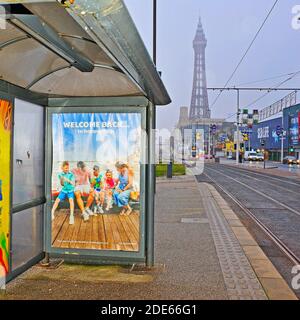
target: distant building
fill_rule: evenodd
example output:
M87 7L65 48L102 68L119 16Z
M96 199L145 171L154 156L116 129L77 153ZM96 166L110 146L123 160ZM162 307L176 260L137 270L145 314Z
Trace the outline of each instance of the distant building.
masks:
M277 135L277 128L280 127L281 129L283 123L284 138L283 143L284 152L284 156L289 155L293 155L300 159L300 104L296 104L296 105L283 109L283 122L281 117L274 119L263 121L258 124L253 126L253 131L250 137L251 148L255 150L264 148L267 151L269 159L275 161L280 161L281 157L281 137ZM293 148L294 152L289 151Z

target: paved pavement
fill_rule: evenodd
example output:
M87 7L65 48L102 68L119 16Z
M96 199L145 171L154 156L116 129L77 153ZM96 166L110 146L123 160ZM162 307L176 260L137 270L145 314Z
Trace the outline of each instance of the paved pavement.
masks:
M159 179L157 185L155 243L156 249L156 265L151 271L141 267L132 268L115 266L111 267L64 265L54 270L45 270L36 266L9 284L5 295L0 296L3 299L139 299L170 299L174 300L197 299L271 299L291 299L295 298L273 266L260 250L257 244L241 223L237 217L213 186L206 183L198 184L193 176L175 177L171 180Z

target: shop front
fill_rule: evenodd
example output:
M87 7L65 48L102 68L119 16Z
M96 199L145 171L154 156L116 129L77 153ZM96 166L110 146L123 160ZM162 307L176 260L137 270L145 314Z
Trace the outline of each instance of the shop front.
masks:
M154 263L154 194L155 168L152 162L155 146L155 138L152 133L155 126L155 106L170 104L170 98L123 2L106 0L100 1L89 1L79 0L67 6L55 1L0 1L7 11L6 28L0 31L0 203L0 276L3 284L44 258L45 254L72 262L104 264L119 264L144 263L150 266Z
M257 125L253 125L253 131L251 135L251 147L255 150L264 149L266 152L268 160L273 161L281 162L281 144L282 142L281 137L278 133L278 128L282 128L282 118L277 118L275 119L269 120L261 122ZM288 145L286 134L283 138L284 155L288 154L287 153Z

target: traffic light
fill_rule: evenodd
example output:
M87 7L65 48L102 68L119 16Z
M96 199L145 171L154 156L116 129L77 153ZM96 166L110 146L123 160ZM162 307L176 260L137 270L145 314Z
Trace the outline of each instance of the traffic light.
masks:
M192 146L192 156L194 159L197 155L197 153L196 150L197 150L196 146Z
M295 152L295 148L292 146L290 146L289 151L290 153L294 153Z

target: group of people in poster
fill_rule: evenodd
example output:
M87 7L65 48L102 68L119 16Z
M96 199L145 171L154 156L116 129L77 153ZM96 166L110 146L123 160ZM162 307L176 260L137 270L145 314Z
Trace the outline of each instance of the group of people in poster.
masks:
M108 213L115 205L122 210L118 214L127 216L131 214L133 210L129 203L130 198L137 200L138 194L133 189L133 179L134 175L133 171L127 163L118 162L114 165L119 176L113 177L113 171L109 169L101 173L99 165L93 165L93 172L92 174L86 164L82 161L77 162L77 167L71 170L69 161L63 161L61 168L61 172L57 175L61 186L59 194L55 201L51 213L53 221L55 217L55 212L61 202L68 199L70 206L70 211L69 224L74 224L74 216L75 198L84 221L88 221L91 216L96 216L100 214ZM82 199L87 196L86 204ZM93 210L91 208L94 203Z

